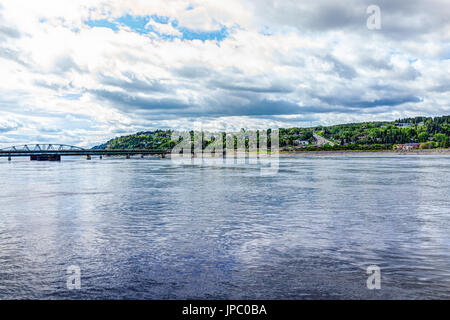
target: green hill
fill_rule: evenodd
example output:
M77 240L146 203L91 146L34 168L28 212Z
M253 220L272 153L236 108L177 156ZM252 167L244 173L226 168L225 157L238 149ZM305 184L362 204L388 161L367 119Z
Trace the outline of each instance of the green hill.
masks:
M280 148L301 147L305 150L319 150L323 149L332 150L371 150L392 149L395 144L420 143L422 148L450 148L450 115L432 118L424 117L407 118L389 122L367 122L305 128L296 127L290 128L280 128ZM171 139L172 130L156 130L154 131L139 132L135 134L115 138L95 148L104 149L172 149L177 143ZM314 146L313 132L333 142L335 146L325 145L320 147ZM204 142L204 147L215 140L213 138Z

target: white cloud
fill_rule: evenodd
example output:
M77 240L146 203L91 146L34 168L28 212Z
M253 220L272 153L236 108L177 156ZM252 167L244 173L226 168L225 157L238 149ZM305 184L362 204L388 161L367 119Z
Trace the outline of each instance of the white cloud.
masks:
M182 35L183 34L176 29L169 23L165 24L156 22L157 21L151 20L146 24L146 28L151 27L152 27L154 31L158 32L160 34L181 37Z
M190 29L198 31L211 31L220 29L220 25L213 20L213 17L210 16L207 11L205 7L198 7L191 10L186 11L179 16L179 22L180 26Z

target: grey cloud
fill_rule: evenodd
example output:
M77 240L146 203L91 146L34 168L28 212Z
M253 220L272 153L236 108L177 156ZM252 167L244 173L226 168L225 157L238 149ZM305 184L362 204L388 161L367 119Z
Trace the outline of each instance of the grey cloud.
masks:
M6 48L4 48L0 47L0 57L6 59L13 61L20 64L24 66L28 66L28 64L20 58L20 52Z
M149 92L167 92L169 88L159 80L148 79L142 80L138 79L135 74L129 72L121 74L128 80L118 79L114 77L101 74L98 75L99 82L102 84L116 87L121 88L127 91L148 93Z
M373 58L369 56L366 55L361 57L359 63L360 66L368 68L374 70L391 70L394 68L393 67L390 61L386 59Z
M215 70L202 66L197 66L193 65L195 66L184 66L180 68L176 69L173 70L174 73L179 76L190 79L202 78L206 78L211 76L215 74Z
M79 67L73 59L72 57L68 56L63 56L56 59L53 65L53 70L55 73L59 73L63 74L67 72L72 71L84 72L87 71Z
M93 92L100 100L107 101L122 111L132 110L137 114L141 114L152 119L174 119L186 117L212 117L235 116L253 116L257 117L262 116L291 115L314 114L338 112L339 113L349 113L354 112L353 108L358 107L364 107L362 102L344 106L331 105L304 106L300 106L295 103L282 99L271 99L263 98L249 99L244 102L238 103L229 99L227 95L221 95L209 98L201 104L195 103L188 103L173 99L167 98L163 99L134 97L124 93L104 91ZM382 103L395 103L392 101L380 101Z
M334 67L334 71L342 78L348 79L352 79L357 76L357 74L356 70L352 67L345 64L341 62L337 59L331 55L330 54L325 57L325 60L332 63Z
M367 15L366 10L370 5L379 5L381 13L382 28L375 33L384 36L401 40L406 38L417 39L426 34L443 30L449 25L450 7L446 0L425 1L421 0L400 1L384 0L351 0L343 2L337 2L333 0L317 0L313 2L302 2L295 0L288 0L276 2L269 0L261 0L256 3L248 2L252 9L260 18L262 24L269 25L294 27L302 32L307 31L314 32L335 31L342 30L363 33L367 35L376 34L366 28Z
M10 26L5 25L2 12L3 8L0 4L0 43L4 41L5 41L6 38L12 38L16 39L21 37L22 35L20 31Z
M251 101L247 103L237 106L231 104L229 105L222 103L212 108L208 114L212 114L216 116L249 116L272 115L278 114L279 115L284 115L295 114L299 113L299 106L294 103L280 99L276 100L262 99L261 100Z
M0 133L4 133L17 130L23 126L22 124L15 121L1 121L0 119Z
M70 85L64 85L56 83L50 82L43 80L36 80L32 82L37 86L53 90L57 91L62 89L66 90L70 88Z
M415 80L422 75L418 70L411 66L408 67L408 68L399 74L398 74L397 78L401 79L402 80L411 81Z
M208 85L214 88L219 88L232 91L240 91L256 93L288 93L293 91L293 88L289 85L276 84L272 84L268 86L260 86L262 85L251 86L243 84L239 85L234 84L230 84L219 81L211 81Z
M212 90L221 89L229 91L233 94L240 95L241 92L248 93L262 94L267 93L289 93L295 91L292 83L286 80L278 78L276 74L263 74L256 76L249 76L244 74L235 68L231 68L221 72L215 72L213 80L208 80L205 85Z
M442 0L427 1L419 0L411 0L407 2L402 1L380 0L377 3L381 10L382 18L382 29L380 30L384 35L398 39L410 38L420 39L421 36L433 32L439 32L439 30L445 30L449 25L450 7L447 0Z
M446 92L450 92L450 80L448 83L437 85L431 88L430 87L430 91L442 93Z
M111 130L111 133L116 134L125 134L129 132L129 129L118 128L114 128L116 129Z
M268 20L266 23L278 25L291 26L299 29L303 31L308 30L322 31L346 28L360 25L365 26L365 8L361 3L355 2L349 4L348 2L336 3L336 1L326 0L320 0L312 2L304 3L295 0L275 2L268 0L262 0L254 4L254 10L262 17Z
M266 18L270 24L292 26L304 30L308 29L321 31L329 29L346 27L350 25L354 25L356 20L364 21L362 17L353 13L355 6L351 6L346 3L341 5L335 3L335 1L321 1L309 2L307 6L298 1L291 0L291 1L274 2L269 0L263 0L253 5L253 10L259 13L260 16Z
M246 77L236 70L226 70L220 73L201 67L194 66L181 68L181 73L185 76L192 75L201 78L192 83L187 83L178 80L178 84L164 85L159 81L150 79L141 80L131 73L121 74L126 80L100 74L98 78L101 84L113 86L122 90L112 90L106 89L89 91L100 101L107 101L112 105L123 111L132 111L154 115L162 110L166 116L178 117L195 116L271 115L276 114L296 114L299 110L298 105L281 98L267 98L265 94L284 94L293 92L292 84L278 80L262 81L267 83L261 84L261 77ZM178 97L174 94L178 88L188 88L200 92L204 91L205 95L198 101L187 101ZM210 80L207 76L214 74L214 80ZM179 75L180 69L176 69L174 72ZM220 88L224 91L216 91ZM266 76L267 80L272 78Z
M322 101L330 105L344 106L347 107L359 109L373 108L381 106L395 106L400 105L406 103L417 103L423 100L419 97L411 95L403 96L381 98L373 100L360 100L352 98L338 97L339 96L317 97Z
M41 132L45 133L52 134L62 133L63 131L62 129L54 128L40 127L38 130Z
M0 25L0 36L3 36L13 38L19 38L21 37L21 33L17 30L13 28L9 27L3 26Z
M196 116L231 116L254 115L293 114L299 113L299 108L297 104L280 99L276 100L272 100L263 98L248 100L238 103L227 98L227 94L209 98L200 105L198 102L187 102L174 98L161 98L136 96L121 92L102 90L90 91L98 99L102 101L107 101L117 108L123 111L132 111L153 114L163 112L165 116L172 115L177 117Z
M145 97L134 95L130 95L126 93L117 91L99 90L91 90L90 92L99 99L104 101L105 100L111 102L115 106L122 110L134 110L138 109L147 110L161 110L180 109L184 109L189 108L189 105L177 99L173 98L165 98Z
M343 5L344 3L339 4L334 1L330 3L325 3L321 6L317 8L312 12L307 12L307 23L310 28L323 31L324 30L345 28L353 26L364 26L365 19L366 19L360 6L355 6Z

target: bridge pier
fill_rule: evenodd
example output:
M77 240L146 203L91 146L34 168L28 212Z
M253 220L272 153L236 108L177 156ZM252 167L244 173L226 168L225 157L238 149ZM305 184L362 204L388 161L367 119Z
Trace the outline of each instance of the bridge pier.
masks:
M103 158L101 154L99 157L100 160Z
M30 161L61 161L61 155L57 154L40 154L36 155L30 155Z
M131 158L130 154L127 154L126 157L126 159L130 159Z
M8 161L11 161L11 156L9 156L8 159Z
M87 155L86 158L86 160L91 160L91 156L89 155Z

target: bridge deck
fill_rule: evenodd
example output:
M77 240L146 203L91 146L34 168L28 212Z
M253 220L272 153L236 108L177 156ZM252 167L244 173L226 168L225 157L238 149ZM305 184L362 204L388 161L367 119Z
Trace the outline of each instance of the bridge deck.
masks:
M100 155L104 156L111 155L163 155L168 154L172 151L168 150L155 150L151 149L131 150L122 149L112 150L90 149L86 149L82 150L0 150L0 157L18 157L22 156L43 155L75 156Z

